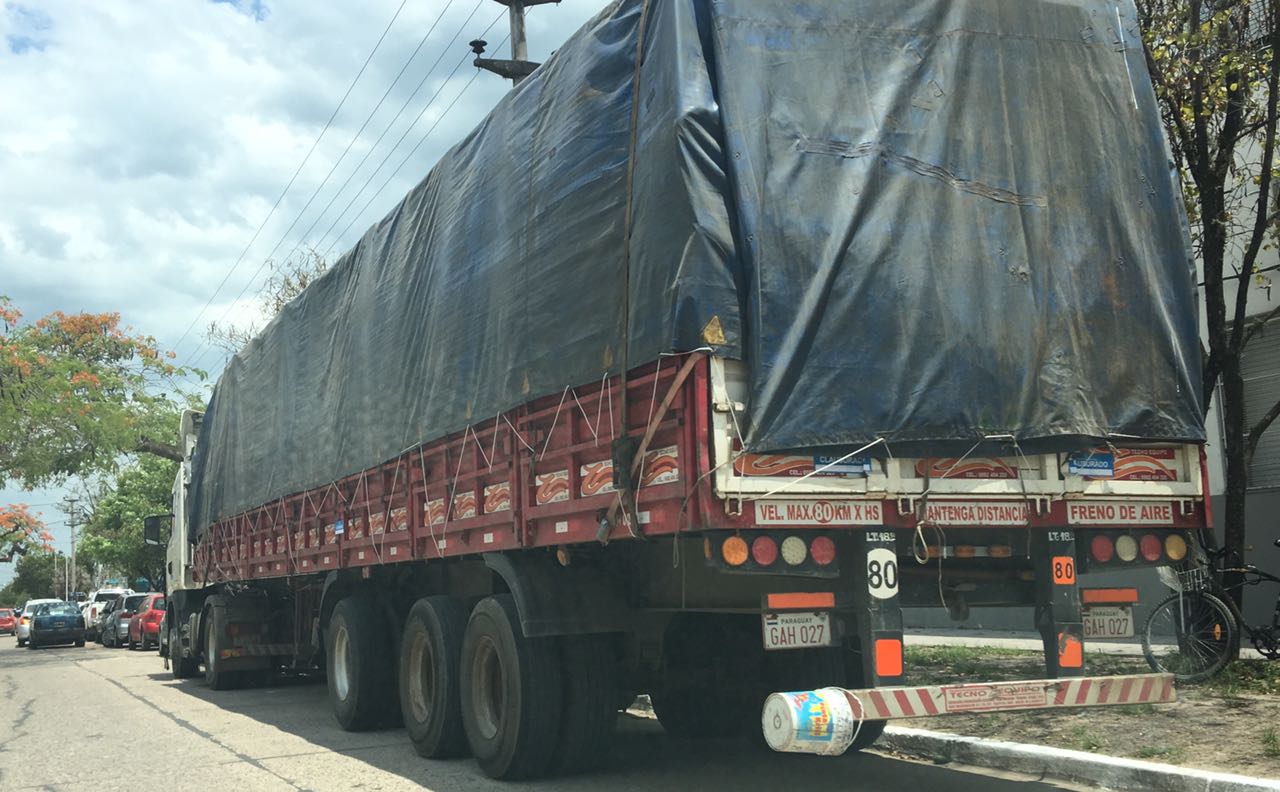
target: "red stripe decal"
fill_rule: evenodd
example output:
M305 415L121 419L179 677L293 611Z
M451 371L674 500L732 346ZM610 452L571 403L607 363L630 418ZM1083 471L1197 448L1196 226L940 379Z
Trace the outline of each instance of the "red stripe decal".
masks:
M1059 706L1065 703L1069 690L1072 684L1072 681L1062 681L1058 683L1058 690L1054 702L1054 706Z
M891 714L884 699L878 691L874 690L867 691L872 701L872 705L876 714L883 718L888 718Z
M1131 690L1133 682L1132 678L1126 678L1123 682L1120 693L1119 700L1120 703L1128 703L1130 700Z
M929 715L938 715L938 710L928 689L920 688L918 692L922 705Z
M1137 700L1140 702L1145 702L1149 701L1149 697L1152 689L1154 680L1148 677L1144 682Z
M1107 704L1110 696L1113 685L1113 680L1109 679L1104 679L1099 686L1099 691L1097 703L1102 704Z
M1075 700L1076 705L1082 704L1086 701L1091 684L1091 680L1087 678L1080 681L1080 688Z
M904 715L914 715L915 712L905 691L900 689L894 691L895 697Z
M1167 701L1170 699L1172 692L1172 687L1173 683L1172 679L1166 679L1163 686L1160 701Z

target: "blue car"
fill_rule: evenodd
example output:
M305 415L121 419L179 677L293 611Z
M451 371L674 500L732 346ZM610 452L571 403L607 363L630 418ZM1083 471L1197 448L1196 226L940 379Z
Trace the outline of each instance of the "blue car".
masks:
M73 603L60 601L35 605L31 616L28 646L31 649L58 644L73 644L82 648L85 644L85 627L83 615L78 607Z

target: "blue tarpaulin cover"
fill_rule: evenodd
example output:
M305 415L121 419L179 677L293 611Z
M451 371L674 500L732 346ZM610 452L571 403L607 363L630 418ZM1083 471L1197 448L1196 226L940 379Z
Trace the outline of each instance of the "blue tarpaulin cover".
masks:
M1025 449L1070 450L1111 438L1190 441L1203 440L1196 292L1186 222L1129 0L647 0L619 0L583 27L439 161L421 183L230 362L214 389L194 461L191 524L199 527L287 494L326 484L528 401L673 352L705 347L747 363L751 379L746 446L753 451L857 446L879 437L901 454L960 453L985 437L1010 434ZM634 167L628 233L628 162Z

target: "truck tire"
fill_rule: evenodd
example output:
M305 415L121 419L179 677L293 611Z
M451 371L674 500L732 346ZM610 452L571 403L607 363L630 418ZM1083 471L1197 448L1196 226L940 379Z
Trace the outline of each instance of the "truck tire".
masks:
M495 779L518 779L539 776L549 768L560 733L563 687L557 642L551 638L527 638L523 635L514 599L507 593L481 599L471 614L464 635L461 657L461 709L467 740L482 771Z
M597 768L608 755L618 717L619 677L616 657L608 635L571 635L560 638L562 663L565 678L563 711L560 734L551 767L553 774L569 774Z
M351 595L339 602L330 618L325 634L326 654L326 674L330 701L337 721L345 731L358 731L371 729L383 724L392 708L398 711L395 684L395 661L390 631L372 598L361 595Z
M409 612L402 636L399 669L399 699L404 725L418 755L428 758L450 758L466 755L467 747L460 706L460 654L467 620L464 608L456 599L445 596L432 596L419 599Z
M679 739L754 736L760 733L760 713L769 692L769 678L765 653L760 642L758 617L727 614L684 613L675 615L665 632L663 649L664 667L660 684L649 693L655 714L668 735Z
M210 597L212 604L207 612L203 627L205 637L204 644L205 665L204 674L206 683L211 690L226 690L237 686L240 681L239 675L223 669L219 655L221 650L225 631L225 606L221 597Z
M197 676L199 672L199 666L198 659L183 657L181 651L180 637L177 628L170 630L170 647L179 646L177 653L171 652L170 665L172 677L179 680L191 678Z

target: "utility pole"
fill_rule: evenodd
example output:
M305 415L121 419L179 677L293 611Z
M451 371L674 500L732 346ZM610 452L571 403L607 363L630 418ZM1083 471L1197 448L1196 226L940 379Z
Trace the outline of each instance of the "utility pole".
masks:
M557 3L561 0L494 0L508 7L511 33L510 37L512 52L512 59L492 59L480 57L484 52L488 42L479 39L471 41L469 45L477 56L473 63L476 67L490 71L513 81L513 85L517 85L540 64L528 60L528 52L525 28L525 9L529 7L553 2Z
M80 511L78 507L78 498L69 494L62 502L62 509L67 516L66 522L71 532L71 567L68 575L66 598L69 599L69 594L77 588L71 578L75 575L76 569L75 563L76 557L76 528L80 523Z

